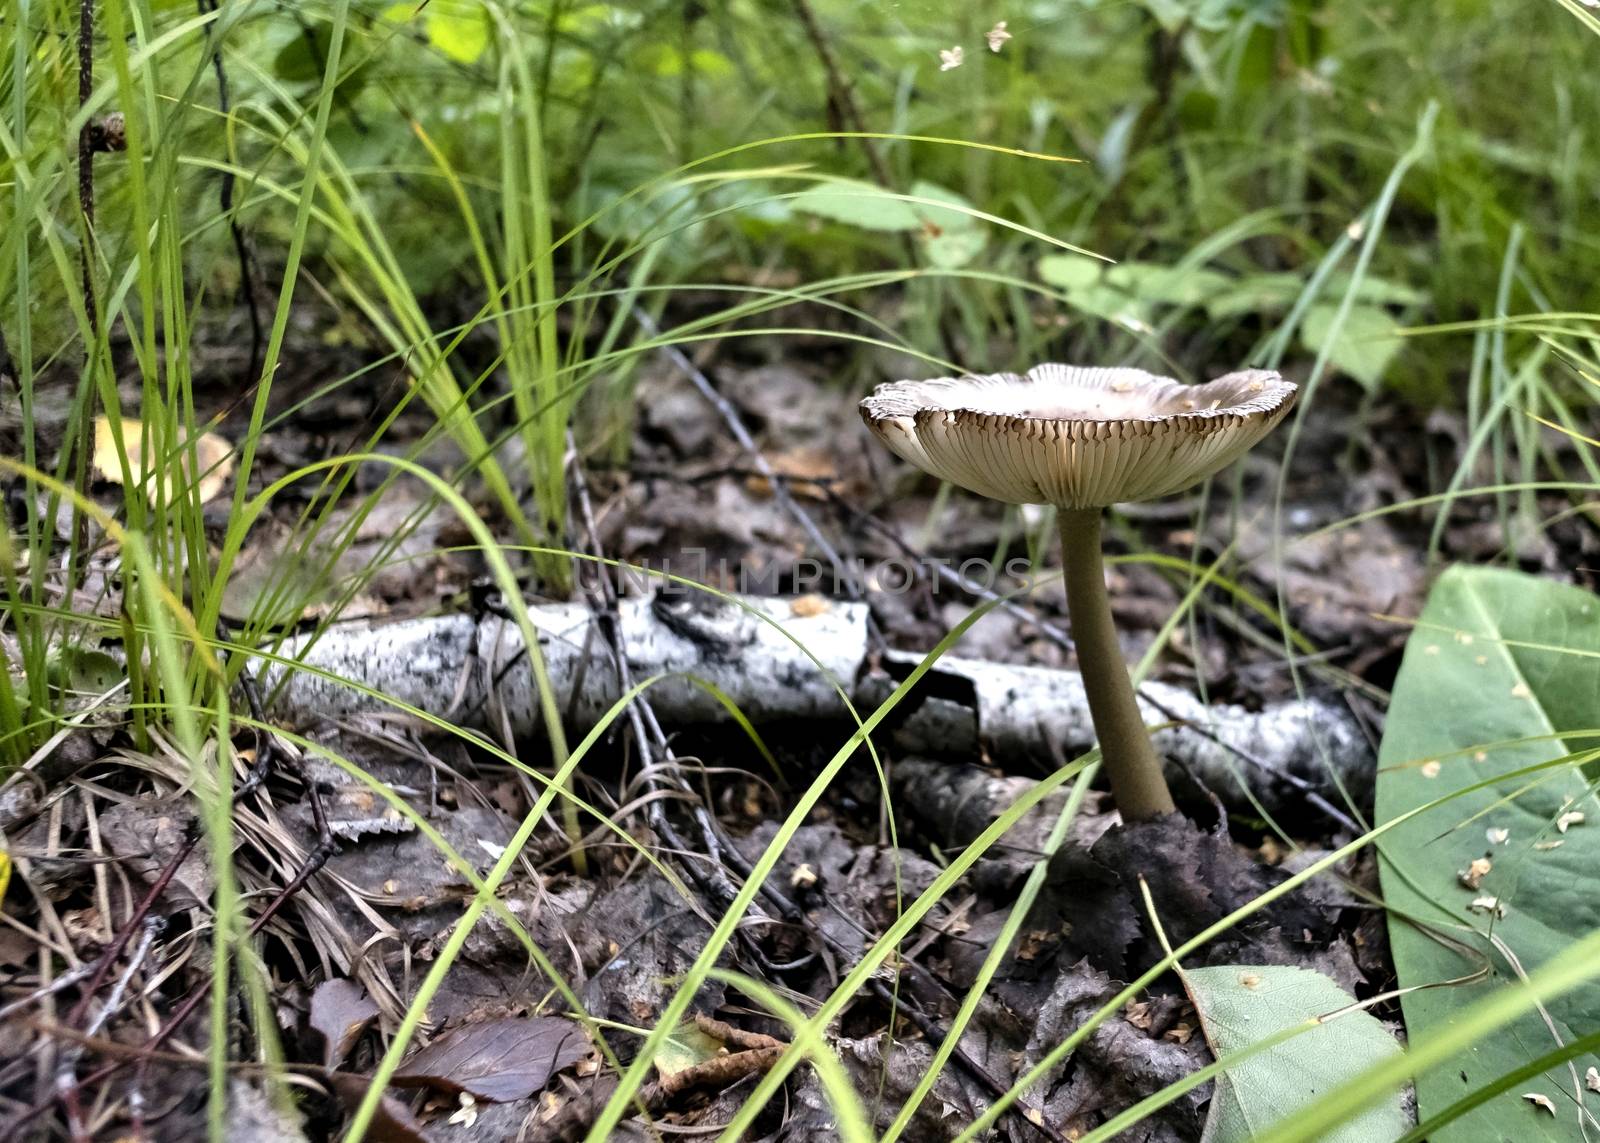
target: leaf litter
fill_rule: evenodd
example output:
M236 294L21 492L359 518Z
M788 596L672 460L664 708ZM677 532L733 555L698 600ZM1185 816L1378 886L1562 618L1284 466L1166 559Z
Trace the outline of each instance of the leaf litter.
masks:
M235 807L239 871L249 902L269 900L314 846L317 831L306 782L316 789L337 849L266 929L265 957L289 981L280 1014L297 1057L319 1068L332 1101L307 1105L306 1131L325 1132L366 1095L369 1073L427 963L537 792L531 781L474 744L392 717L295 726L370 774L371 785L309 751L302 760L304 780L279 771ZM633 841L668 862L664 875L613 833L594 846L590 872L575 873L559 828L540 828L427 1011L428 1042L407 1055L369 1138L562 1138L589 1120L616 1080L581 1025L550 999L555 982L527 958L526 933L624 1053L633 1039L617 1027L648 1029L727 903L715 881L698 880L637 812L634 744L614 735L597 754L589 789ZM1155 958L1160 946L1138 888L1144 877L1169 938L1177 942L1278 883L1290 872L1255 860L1260 837L1207 819L1203 794L1195 811L1204 828L1128 829L1091 799L952 1059L913 1118L909 1138L948 1139ZM748 929L720 965L772 980L794 995L819 1000L947 860L1030 782L1033 772L1006 773L1007 756L901 759L907 771L972 792L956 804L921 795L896 804L898 847L885 836L875 775L854 767L787 847ZM744 562L771 570L770 589L826 605L835 585L802 582L809 542L804 529L671 368L649 377L631 479L595 473L602 544L627 559ZM990 853L884 966L879 985L852 1002L826 1040L860 1092L883 1093L881 1128L917 1084L1049 832L1039 817ZM451 525L404 481L379 513L336 518L353 544L333 575L278 553L306 543L287 517L266 521L252 541L230 614L266 606L277 583L308 604L274 620L312 622L341 598L380 621L466 594L477 568L471 558L428 555L451 541ZM783 484L877 564L900 551L849 513L879 486L843 395L811 363L728 366L718 373ZM1000 1136L1021 1141L1085 1131L1210 1061L1189 1000L1167 980L1109 1019L1039 1083L1027 1113L1001 1117ZM1394 652L1390 625L1359 618L1413 607L1422 579L1411 536L1388 524L1297 554L1287 571L1290 620L1323 640L1354 639L1341 662L1361 672ZM679 797L703 797L731 886L770 840L787 803L832 741L813 727L762 728L779 747L787 786L751 767L748 746L723 728L676 728L676 764L695 776ZM1281 901L1200 955L1199 963L1314 968L1355 994L1383 985L1384 943L1350 899L1331 892ZM103 740L77 766L95 794L117 792L95 817L105 856L147 888L195 828L176 770L118 770ZM654 1065L651 1114L689 1128L726 1122L778 1048L722 1040L696 1027ZM1247 640L1220 656L1169 647L1157 670L1183 687L1205 671L1219 698L1260 702L1283 684L1274 659ZM985 654L1024 665L1072 666L1071 652L1045 632L1059 621L1059 600L1043 589L1025 618L985 619ZM868 574L866 596L892 642L923 647L973 600L892 594ZM61 914L91 905L93 877L23 814L30 877L57 868ZM770 1138L816 1138L833 1119L815 1072L801 1068L788 1083L788 1110L763 1117ZM998 517L960 503L947 509L933 551L948 560L995 548L1007 531ZM728 985L711 983L695 999L696 1011L780 1046L787 1031ZM202 846L162 890L160 913L180 933L212 891ZM1128 567L1118 604L1148 632L1170 613L1179 593L1159 575ZM1198 1140L1214 1093L1202 1085L1146 1121L1144 1139ZM1294 472L1287 495L1312 525L1394 492L1352 485L1342 500L1308 497ZM140 974L162 965L169 1006L205 972L161 937ZM934 490L903 484L881 515L901 535L915 535L928 517ZM1130 514L1150 542L1187 557L1195 536L1183 526ZM266 452L268 469L311 450L290 425ZM1290 824L1317 851L1338 832L1306 811ZM182 1069L153 1069L153 1096L193 1083ZM85 837L87 814L58 810L56 836ZM1242 556L1259 586L1277 575L1263 551ZM1259 472L1244 483L1246 498L1271 495ZM203 1051L202 1023L190 1020L180 1034ZM434 838L460 854L468 869L448 863ZM88 929L72 929L86 957L94 955ZM695 818L673 814L700 847ZM1371 865L1343 870L1353 880L1371 879Z

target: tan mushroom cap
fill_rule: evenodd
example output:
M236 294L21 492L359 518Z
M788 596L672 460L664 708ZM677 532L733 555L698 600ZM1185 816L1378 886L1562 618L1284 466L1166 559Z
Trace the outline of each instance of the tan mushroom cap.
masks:
M895 453L928 473L986 497L1008 503L1035 503L1077 509L1160 498L1188 488L1236 460L1277 426L1293 406L1298 388L1267 369L1236 372L1203 384L1190 385L1132 368L1090 368L1044 363L1021 375L1008 373L883 384L859 406L864 420Z

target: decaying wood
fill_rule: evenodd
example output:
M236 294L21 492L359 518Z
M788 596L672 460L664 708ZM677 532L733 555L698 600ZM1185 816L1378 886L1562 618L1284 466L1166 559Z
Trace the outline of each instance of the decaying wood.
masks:
M663 678L648 691L656 712L678 726L727 722L726 697L754 722L821 720L849 725L848 697L863 718L915 667L920 655L895 653L868 660L867 607L853 603L707 595L683 592L619 600L617 619L632 679ZM266 672L281 716L302 723L392 710L394 706L333 678L348 680L460 726L508 725L521 735L537 729L538 696L517 627L499 616L459 615L394 623L339 626L314 639L291 640L282 650L318 671ZM1226 704L1207 705L1179 687L1149 682L1140 688L1141 704L1162 755L1232 805L1248 805L1247 790L1268 808L1301 802L1310 790L1335 799L1338 783L1360 798L1372 781L1372 751L1351 714L1314 696L1272 704L1257 712ZM886 719L884 732L900 752L967 762L982 758L1004 769L1036 771L1091 748L1094 730L1078 672L984 662L946 656ZM531 607L559 707L577 728L594 726L623 695L615 673L599 662L602 638L592 611L583 605L555 604Z

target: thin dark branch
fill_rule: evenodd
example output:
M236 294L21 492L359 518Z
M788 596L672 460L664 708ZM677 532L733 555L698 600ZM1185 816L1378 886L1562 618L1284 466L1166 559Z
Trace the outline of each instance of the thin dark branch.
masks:
M219 202L222 212L227 218L240 270L240 296L248 313L251 330L251 349L247 377L254 379L259 376L263 354L264 331L255 291L255 267L244 232L235 209L234 200L235 178L230 155L219 185ZM214 21L208 28L207 36L211 49L211 63L218 85L218 108L225 121L230 115L230 89L223 61L221 40ZM215 13L218 6L217 0L196 0L201 14Z
M78 191L80 211L84 226L84 242L80 257L85 306L91 331L97 333L99 326L98 308L93 285L92 260L93 234L95 223L95 195L93 165L95 131L86 119L78 134ZM93 48L95 21L94 0L80 0L79 8L78 63L78 99L80 112L88 103L92 95L94 81Z
M885 189L893 190L892 176L875 139L867 137L868 127L855 97L853 83L841 67L823 28L808 0L792 0L794 9L823 68L827 81L829 106L840 126L858 134L857 141L866 157L875 179Z
M812 518L796 501L760 450L736 409L712 384L705 374L676 345L666 345L661 350L714 408L738 444L747 453L754 468L769 481L777 504L797 521L814 546L831 564L838 582L842 583L849 598L859 600L864 595L854 570L821 532ZM634 306L634 317L649 335L658 336L661 330L654 319L640 307Z

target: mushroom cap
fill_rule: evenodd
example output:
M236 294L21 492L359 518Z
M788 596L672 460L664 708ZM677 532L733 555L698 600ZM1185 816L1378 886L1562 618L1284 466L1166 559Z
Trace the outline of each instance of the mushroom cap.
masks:
M1158 498L1186 489L1233 462L1277 426L1293 406L1298 388L1271 370L1246 370L1194 386L1131 368L1096 368L1042 363L1022 375L1007 373L884 383L859 406L865 422L897 455L931 474L986 497L1008 503L1038 503L1076 510Z

